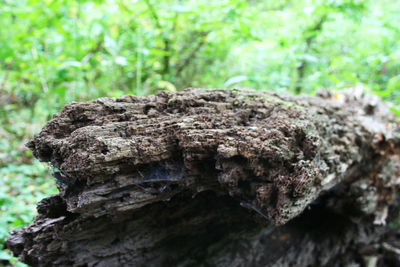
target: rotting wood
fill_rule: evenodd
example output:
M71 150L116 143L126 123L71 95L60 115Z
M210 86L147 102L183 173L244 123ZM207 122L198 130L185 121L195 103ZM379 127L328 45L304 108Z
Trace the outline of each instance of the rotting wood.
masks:
M363 265L372 260L382 265L399 260L397 253L380 253L396 246L383 241L390 231L385 224L397 217L399 205L397 192L400 179L400 129L395 117L377 98L355 89L346 93L332 95L324 90L316 96L289 96L249 90L213 90L189 89L176 93L159 92L156 96L139 97L126 96L115 99L103 98L89 102L68 104L27 145L38 159L52 164L58 170L55 174L60 193L38 203L39 214L32 225L13 232L6 244L23 261L34 266L169 266L173 265L234 266L341 266L352 263Z

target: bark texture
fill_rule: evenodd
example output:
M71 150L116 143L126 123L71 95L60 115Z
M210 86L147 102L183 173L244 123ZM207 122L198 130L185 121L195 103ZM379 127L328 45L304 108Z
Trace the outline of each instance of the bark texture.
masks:
M103 98L91 102L70 104L54 117L28 145L38 159L52 164L58 170L54 173L60 193L38 203L39 214L32 225L13 232L6 244L23 261L34 266L194 266L333 266L378 264L385 267L399 260L396 250L397 237L384 224L397 218L399 202L396 192L400 181L400 128L393 115L379 100L354 88L345 94L320 93L316 96L291 96L246 90L213 90L191 89L173 94L162 92L155 96L142 97L126 96L115 99Z

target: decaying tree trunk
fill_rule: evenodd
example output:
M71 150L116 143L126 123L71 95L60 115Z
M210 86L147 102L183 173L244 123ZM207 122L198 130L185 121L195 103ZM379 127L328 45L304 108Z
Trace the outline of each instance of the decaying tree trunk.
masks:
M103 98L90 102L69 104L47 124L28 146L39 160L51 163L57 170L54 175L60 190L59 194L43 200L38 204L38 215L33 224L13 232L6 244L22 261L34 266L322 266L388 266L399 263L398 237L384 224L396 219L399 206L397 191L400 180L400 128L394 117L382 103L358 90L344 94L331 95L323 91L317 96L284 96L263 92L189 89L175 94L162 92L155 96L142 97L126 96L117 99Z

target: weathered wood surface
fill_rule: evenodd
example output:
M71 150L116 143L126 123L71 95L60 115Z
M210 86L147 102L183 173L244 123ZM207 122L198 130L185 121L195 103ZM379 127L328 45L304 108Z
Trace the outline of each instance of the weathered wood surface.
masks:
M60 193L38 203L39 214L32 225L13 232L6 245L26 263L36 266L194 266L343 266L347 264L370 264L377 259L381 267L398 261L395 236L388 239L388 228L384 225L397 217L399 205L397 192L400 180L400 129L393 114L377 99L358 90L344 94L331 95L324 91L317 96L291 96L252 91L190 89L174 94L162 92L155 96L142 97L126 96L116 99L104 98L89 102L69 104L49 122L28 145L38 159L51 163L58 170L55 174Z

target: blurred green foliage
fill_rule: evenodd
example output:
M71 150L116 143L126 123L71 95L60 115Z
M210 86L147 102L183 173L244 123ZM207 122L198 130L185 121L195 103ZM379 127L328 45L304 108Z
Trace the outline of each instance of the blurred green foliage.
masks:
M40 129L47 120L65 104L72 101L82 101L103 96L119 96L125 94L148 95L161 89L173 91L189 87L218 87L222 88L247 87L285 92L311 94L318 88L340 89L361 84L393 104L392 110L400 114L396 107L400 102L400 0L315 0L297 1L225 0L217 1L195 0L78 0L0 0L0 210L0 249L9 230L29 223L35 214L35 202L56 191L47 168L33 159L31 153L24 148L23 143ZM0 260L9 260L14 264L18 264L7 252L1 251Z

